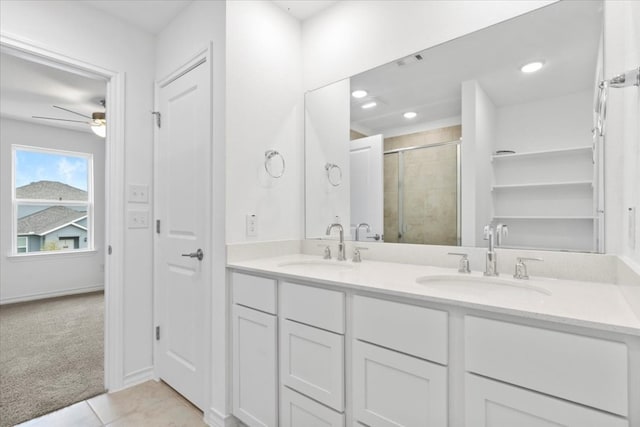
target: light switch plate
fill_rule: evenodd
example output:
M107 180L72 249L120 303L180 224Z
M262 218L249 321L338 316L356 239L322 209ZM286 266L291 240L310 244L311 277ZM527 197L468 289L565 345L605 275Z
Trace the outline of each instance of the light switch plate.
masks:
M149 211L133 210L128 210L128 217L127 224L129 229L140 229L149 228Z
M149 199L149 185L142 185L130 184L128 187L128 201L134 203L148 203Z
M253 237L257 236L258 231L257 230L257 216L254 214L247 214L246 217L246 235L249 237Z

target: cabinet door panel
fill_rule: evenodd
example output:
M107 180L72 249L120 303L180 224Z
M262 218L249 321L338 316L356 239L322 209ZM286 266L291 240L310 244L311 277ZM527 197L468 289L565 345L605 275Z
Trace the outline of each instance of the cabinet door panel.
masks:
M466 427L502 427L507 426L530 427L628 427L628 421L620 417L521 388L469 374L466 374Z
M281 349L280 353L281 373L281 383L291 388L339 411L344 411L344 336L286 320L281 320Z
M355 295L353 299L354 323L354 334L356 338L441 364L448 364L448 312L413 305ZM382 317L380 313L386 313Z
M344 334L345 330L345 293L311 286L295 284L287 282L283 282L280 287L281 317L312 326L334 332L340 334Z
M272 314L276 314L276 280L242 273L236 272L231 273L231 280L233 288L233 299L234 303L242 305Z
M421 426L426 427L436 426L443 427L447 426L447 368L436 364L355 340L353 349L354 355L353 372L354 378L353 397L355 418L360 422L371 427Z
M282 427L344 427L345 423L344 419L344 415L334 411L284 386L281 390L281 412L280 417Z
M233 414L250 427L260 426L277 427L277 400L277 322L275 316L267 314L241 306L233 305Z
M465 365L467 371L513 384L624 416L628 415L628 349L624 343L610 341L539 328L472 316L465 316Z

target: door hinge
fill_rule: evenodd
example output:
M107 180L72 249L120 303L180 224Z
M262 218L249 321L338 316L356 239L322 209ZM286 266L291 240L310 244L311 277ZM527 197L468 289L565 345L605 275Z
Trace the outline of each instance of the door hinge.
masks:
M160 220L156 220L156 233L159 234L160 234L161 227L160 222Z
M153 115L155 115L156 120L156 124L158 128L161 128L161 113L158 111L154 111L150 113Z
M111 255L112 253L112 246L110 245L108 245L108 255Z
M160 340L160 326L156 326L155 329L155 336L156 340Z

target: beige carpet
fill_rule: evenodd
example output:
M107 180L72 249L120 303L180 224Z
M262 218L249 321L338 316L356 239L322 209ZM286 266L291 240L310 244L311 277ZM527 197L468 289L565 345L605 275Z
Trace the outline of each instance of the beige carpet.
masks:
M101 292L0 306L0 427L10 426L66 406L104 392L103 375L103 360L104 296Z

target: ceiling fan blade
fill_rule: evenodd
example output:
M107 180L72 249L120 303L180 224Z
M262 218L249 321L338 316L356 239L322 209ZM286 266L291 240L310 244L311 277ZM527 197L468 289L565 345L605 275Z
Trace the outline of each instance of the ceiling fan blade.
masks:
M75 120L65 119L48 117L36 116L32 116L32 118L38 119L53 120L60 121L73 122L78 123L89 124L89 123L85 121Z
M88 119L91 119L91 116L90 116L76 112L72 110L65 108L59 106L53 105L54 108L58 108L58 109L66 111Z

